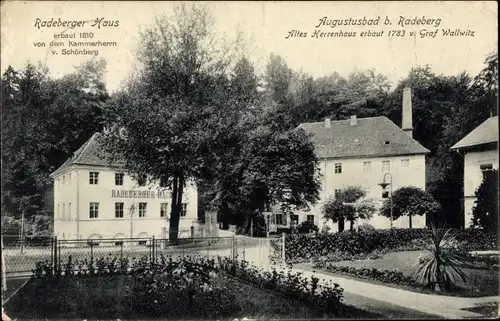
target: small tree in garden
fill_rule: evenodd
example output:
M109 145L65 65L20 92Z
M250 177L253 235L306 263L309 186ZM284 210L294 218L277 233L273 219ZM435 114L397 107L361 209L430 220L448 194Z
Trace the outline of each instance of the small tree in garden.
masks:
M366 196L366 192L360 186L349 186L342 191L337 195L331 198L324 204L322 209L324 218L330 219L335 223L339 222L339 231L343 231L343 221L345 220L350 221L350 230L354 229L354 223L357 218L364 219L370 219L375 211L375 207L371 204L368 203L364 204L360 201ZM352 205L348 205L345 203L360 203L356 206Z
M482 183L476 191L476 200L472 212L472 220L473 226L478 226L489 231L498 231L498 170L492 170L485 173Z
M450 233L451 229L437 228L431 220L432 236L432 240L427 257L420 262L412 277L419 283L431 288L448 292L455 290L457 281L467 282L467 276L462 269L463 266L466 266L464 258L454 249L455 238Z
M419 188L411 186L406 187L402 187L393 192L392 198L393 208L392 213L394 221L402 216L409 216L409 228L412 228L412 216L419 215L421 216L427 213L435 213L440 209L440 205L430 194ZM386 199L383 204L380 210L381 215L387 217L391 217L391 209L390 207L391 203L390 199Z

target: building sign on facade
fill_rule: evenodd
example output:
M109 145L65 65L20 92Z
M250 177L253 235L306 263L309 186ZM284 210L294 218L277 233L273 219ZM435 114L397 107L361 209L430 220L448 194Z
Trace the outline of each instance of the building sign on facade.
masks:
M114 198L130 198L153 199L166 199L170 196L168 192L164 191L157 191L155 194L155 191L148 191L126 190L114 190L114 188L111 192L111 197Z

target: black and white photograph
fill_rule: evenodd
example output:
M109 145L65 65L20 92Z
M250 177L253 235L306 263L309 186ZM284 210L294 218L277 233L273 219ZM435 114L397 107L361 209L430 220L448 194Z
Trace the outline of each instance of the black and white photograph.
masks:
M495 319L500 315L498 143L498 2L489 1L19 1L1 1L1 269L2 320L212 320Z

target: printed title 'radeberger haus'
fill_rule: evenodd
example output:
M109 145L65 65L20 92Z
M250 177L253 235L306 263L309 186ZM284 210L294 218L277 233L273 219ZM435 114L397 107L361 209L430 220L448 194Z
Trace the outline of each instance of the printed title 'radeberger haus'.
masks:
M131 238L165 237L169 227L167 219L170 215L171 197L170 191L159 182L155 184L148 184L136 181L126 174L120 166L108 163L100 156L99 147L99 140L100 134L96 133L82 146L59 168L51 176L54 180L54 235L61 239ZM189 234L190 229L197 220L197 189L192 183L184 189L181 217L179 225L179 234Z

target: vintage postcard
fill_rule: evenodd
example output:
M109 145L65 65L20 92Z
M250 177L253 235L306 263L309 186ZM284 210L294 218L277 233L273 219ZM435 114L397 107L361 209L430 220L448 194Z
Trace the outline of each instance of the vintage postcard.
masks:
M491 1L57 1L1 1L1 160L2 320L38 319L43 320L262 320L480 318L499 317L498 124L498 5Z

